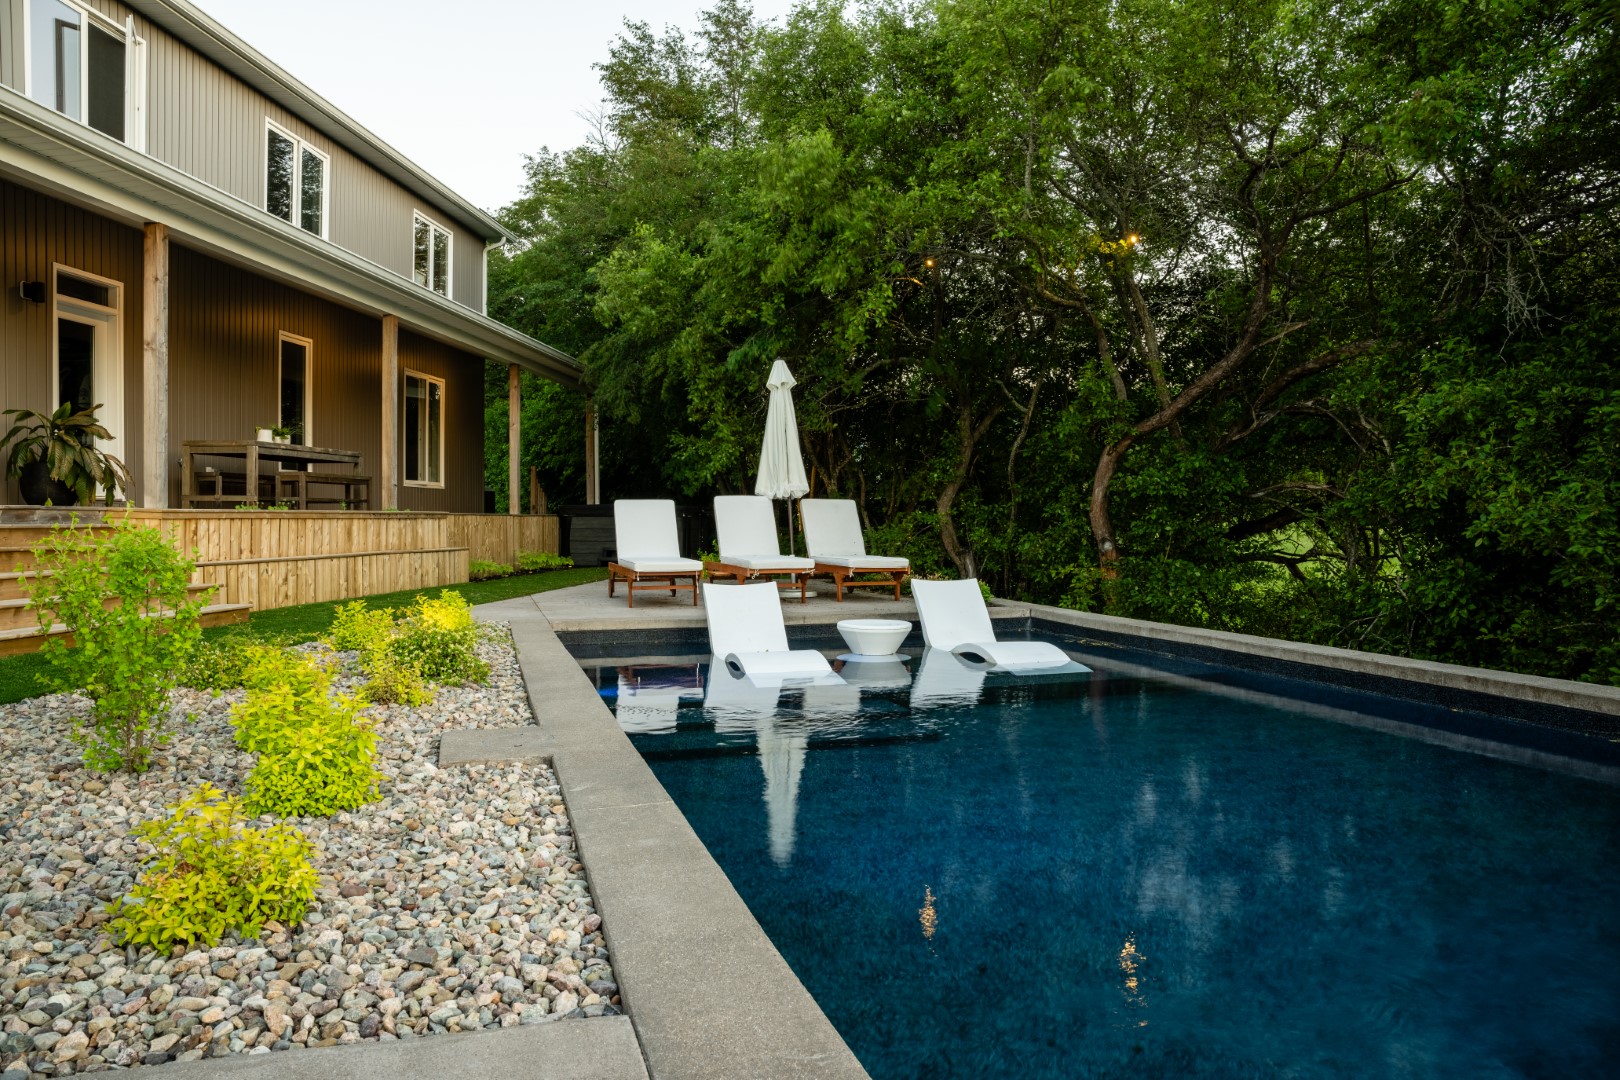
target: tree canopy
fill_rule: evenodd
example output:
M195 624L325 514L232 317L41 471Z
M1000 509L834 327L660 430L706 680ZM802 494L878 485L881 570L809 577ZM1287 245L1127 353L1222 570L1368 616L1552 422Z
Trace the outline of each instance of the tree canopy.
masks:
M792 366L813 494L855 498L877 546L910 556L919 572L982 576L1001 594L1112 613L1620 684L1620 375L1619 92L1615 5L1597 0L977 0L804 2L779 25L760 24L741 0L720 0L691 35L630 22L599 65L608 97L597 138L567 153L538 153L504 221L525 241L494 260L491 312L581 358L603 423L604 491L692 499L750 489L765 412L764 374L779 355ZM583 399L537 383L525 399L525 451L555 498L578 498ZM504 430L504 401L491 404L490 425Z

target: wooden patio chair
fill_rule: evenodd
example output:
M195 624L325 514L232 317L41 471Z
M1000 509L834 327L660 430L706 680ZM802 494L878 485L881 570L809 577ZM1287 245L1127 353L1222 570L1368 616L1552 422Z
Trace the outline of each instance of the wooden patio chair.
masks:
M633 608L636 590L668 589L672 597L681 589L691 590L694 607L698 601L698 582L705 566L700 561L680 557L675 505L672 500L616 500L614 504L614 522L616 542L615 558L609 562L609 597L613 597L617 582L626 583L628 606Z
M815 572L831 576L834 580L837 600L841 603L843 588L866 587L892 588L895 601L900 601L901 587L909 573L909 561L901 557L867 555L855 503L851 500L805 499L799 504L808 555L814 560ZM852 580L855 576L867 574L882 575L869 580Z
M806 601L808 578L815 568L814 561L806 557L782 556L771 501L761 496L716 496L714 502L719 558L704 562L703 567L708 576L732 576L739 585L757 577L776 578L785 577L799 587L801 603Z

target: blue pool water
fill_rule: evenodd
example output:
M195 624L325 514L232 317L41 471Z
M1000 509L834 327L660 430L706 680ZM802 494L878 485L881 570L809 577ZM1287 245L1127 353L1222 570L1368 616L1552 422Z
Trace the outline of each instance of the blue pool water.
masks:
M914 692L909 668L874 672L861 686L760 691L705 685L706 665L667 661L589 669L669 792L787 960L873 1077L1615 1077L1620 1067L1620 786L1442 744L1419 709L1364 694L1309 704L1287 696L1295 685L1182 665L1176 672L1078 653L1095 674L1021 679L934 668Z

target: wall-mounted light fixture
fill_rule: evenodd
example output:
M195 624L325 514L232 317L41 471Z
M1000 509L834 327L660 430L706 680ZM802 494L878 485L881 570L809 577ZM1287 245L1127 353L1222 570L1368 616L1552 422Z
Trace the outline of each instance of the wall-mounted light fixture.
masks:
M43 304L46 299L46 284L42 281L25 281L19 282L18 291L22 299L37 304Z

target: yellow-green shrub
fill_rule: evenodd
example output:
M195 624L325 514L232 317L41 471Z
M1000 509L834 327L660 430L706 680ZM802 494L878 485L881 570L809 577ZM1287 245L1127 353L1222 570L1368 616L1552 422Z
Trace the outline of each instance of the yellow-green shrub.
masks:
M415 666L395 658L387 649L370 655L366 663L367 681L361 691L366 702L374 704L401 704L414 707L431 703L435 694Z
M333 648L343 651L353 650L365 654L385 647L394 635L394 615L389 609L368 609L364 600L357 600L336 609L326 640Z
M468 575L470 580L475 581L487 580L511 575L515 571L511 565L494 561L482 560L470 560Z
M312 862L314 847L297 829L282 823L258 828L246 824L241 802L206 784L173 808L170 817L139 826L134 832L156 850L130 895L110 905L113 932L123 944L151 945L163 950L178 943L216 944L227 930L236 929L243 938L257 937L264 922L273 920L290 925L300 922L314 895L319 878Z
M415 603L400 614L389 650L394 659L415 667L425 679L438 683L455 685L488 680L489 665L476 656L476 647L482 634L472 615L470 605L461 594L445 589L436 599L418 595Z
M331 693L331 672L308 656L285 650L265 656L248 669L246 699L231 709L236 741L244 749L260 755L246 782L249 808L255 813L271 813L281 816L323 816L355 808L376 798L379 775L373 764L377 736L360 711L364 703L355 697Z
M519 570L526 572L534 572L574 567L573 558L548 552L520 552L516 557L516 565Z

